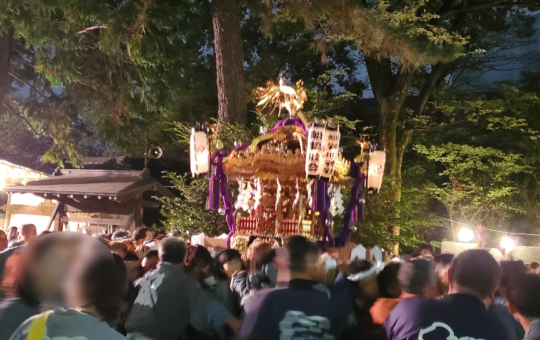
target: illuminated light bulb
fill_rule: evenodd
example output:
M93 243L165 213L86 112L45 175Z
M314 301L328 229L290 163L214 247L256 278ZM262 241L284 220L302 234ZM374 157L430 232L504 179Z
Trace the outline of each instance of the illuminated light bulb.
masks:
M469 242L473 240L474 238L474 234L469 228L463 227L460 231L458 237L460 242Z
M505 249L505 250L507 253L515 249L516 245L514 240L507 236L504 236L501 241L500 246L501 248Z

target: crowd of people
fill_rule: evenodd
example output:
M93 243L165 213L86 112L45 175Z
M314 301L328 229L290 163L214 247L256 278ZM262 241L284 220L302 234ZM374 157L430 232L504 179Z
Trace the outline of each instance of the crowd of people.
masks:
M0 231L0 340L44 339L55 340L131 339L135 340L226 339L294 339L481 340L540 340L540 271L538 263L525 264L520 261L497 262L488 251L481 249L468 250L457 255L423 253L413 257L396 258L382 266L366 260L341 261L321 252L319 245L301 236L290 237L282 248L255 241L244 255L230 248L218 251L184 241L182 235L139 228L132 233L122 230L92 238L91 246L86 247L80 239L57 237L59 233L38 234L34 225ZM83 261L74 261L75 251L89 256Z

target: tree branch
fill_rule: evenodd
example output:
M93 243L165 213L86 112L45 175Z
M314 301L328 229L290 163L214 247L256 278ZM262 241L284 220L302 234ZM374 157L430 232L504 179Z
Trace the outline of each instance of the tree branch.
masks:
M9 75L16 79L17 80L27 85L32 88L35 92L39 94L40 96L50 100L52 99L51 96L48 96L44 94L44 93L40 91L33 85L27 81L24 80L20 77L15 74L10 72Z
M41 136L46 132L48 128L48 123L42 130L39 134L32 125L25 116L21 114L16 112L15 109L5 102L3 102L3 106L8 110L8 112L15 116L24 121L36 136Z
M36 66L32 63L17 55L13 55L12 58L16 59L23 63L24 64L25 64L33 68L34 67ZM15 48L14 50L16 51Z
M97 26L93 26L85 28L77 32L77 35L80 35L89 32L93 30L100 29L106 29L107 27L107 25L95 25Z
M432 69L425 82L419 94L418 98L418 102L415 108L415 114L418 115L422 114L428 101L432 94L435 88L444 78L448 72L449 64L440 62L433 66L432 65Z

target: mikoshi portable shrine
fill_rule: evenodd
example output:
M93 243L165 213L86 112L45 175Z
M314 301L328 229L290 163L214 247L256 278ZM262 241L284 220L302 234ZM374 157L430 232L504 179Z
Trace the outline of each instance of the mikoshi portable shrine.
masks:
M255 237L278 243L293 235L302 235L320 242L322 247L343 246L349 240L356 222L363 220L364 191L378 191L382 184L385 162L385 152L366 142L361 143L361 154L352 161L345 159L340 148L340 136L339 126L333 124L332 119L308 122L301 111L306 95L299 82L296 87L287 86L281 78L278 85L271 83L256 90L258 106L281 112L283 108L288 111L289 117L278 122L272 130L261 127L261 135L246 144L237 142L233 150L210 150L208 125L198 124L192 129L190 145L191 171L193 175L210 173L212 166L214 171L210 178L208 208L224 214L230 231L227 240L227 247L244 250L249 239ZM345 213L343 230L335 239L332 234L334 216ZM344 207L340 187L353 181L349 203ZM228 181L238 182L238 194L234 204L229 190Z

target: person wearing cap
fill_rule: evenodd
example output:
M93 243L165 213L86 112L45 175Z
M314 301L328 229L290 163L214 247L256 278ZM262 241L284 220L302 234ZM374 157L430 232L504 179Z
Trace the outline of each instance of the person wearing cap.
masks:
M403 340L478 339L501 340L516 340L516 335L501 320L490 315L487 310L493 300L501 279L501 269L499 264L488 251L477 249L472 249L463 252L456 256L451 265L449 272L449 294L441 299L429 299L419 296L415 296L401 301L390 313L384 325L388 340Z

